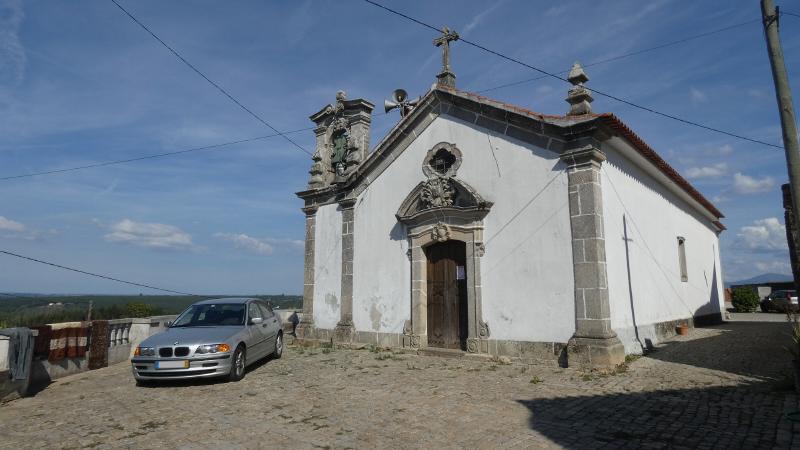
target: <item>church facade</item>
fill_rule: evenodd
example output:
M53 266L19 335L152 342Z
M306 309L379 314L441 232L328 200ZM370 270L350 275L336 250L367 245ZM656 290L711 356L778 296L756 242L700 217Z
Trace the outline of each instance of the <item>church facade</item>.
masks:
M674 332L676 325L720 320L723 306L718 237L723 230L722 214L615 115L592 113L586 75L577 64L570 75L569 111L565 116L544 115L456 89L447 70L419 101L403 105L401 121L370 152L369 133L373 105L364 99L348 100L341 91L334 102L312 116L317 142L308 188L297 194L304 202L306 234L303 318L297 332L301 338L353 343L552 360L590 367L611 367Z

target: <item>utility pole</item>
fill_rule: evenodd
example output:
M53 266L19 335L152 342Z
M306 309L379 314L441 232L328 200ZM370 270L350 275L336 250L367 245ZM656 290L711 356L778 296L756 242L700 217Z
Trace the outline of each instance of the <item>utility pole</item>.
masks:
M768 51L775 87L781 122L783 140L787 164L794 216L794 222L800 226L800 209L798 205L800 198L800 147L798 143L797 127L794 114L792 97L779 36L779 11L774 5L773 0L761 0L762 19L764 27ZM800 280L795 280L796 284Z
M88 308L86 321L89 322L93 319L91 319L93 307L93 302L91 299L89 302L89 306Z

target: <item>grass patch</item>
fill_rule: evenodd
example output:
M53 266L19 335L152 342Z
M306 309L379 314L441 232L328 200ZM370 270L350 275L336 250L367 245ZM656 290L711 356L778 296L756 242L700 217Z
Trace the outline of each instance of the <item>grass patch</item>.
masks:
M375 359L379 361L390 360L402 360L402 358L397 355L396 354L391 352L386 352L388 353L378 353L375 357Z
M532 384L539 384L543 382L543 381L540 377L536 376L534 376L530 379L529 383Z
M629 364L634 362L642 357L642 355L638 355L630 354L625 356L625 364Z

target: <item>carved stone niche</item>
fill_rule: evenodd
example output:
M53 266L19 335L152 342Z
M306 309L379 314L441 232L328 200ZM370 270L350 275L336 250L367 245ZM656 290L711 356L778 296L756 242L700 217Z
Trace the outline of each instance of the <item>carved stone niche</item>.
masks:
M336 96L336 103L327 105L309 118L318 126L314 130L316 137L316 149L312 159L314 161L310 170L309 189L320 189L335 183L344 182L347 178L365 159L369 150L371 115L374 105L363 99L347 100L345 91L339 91Z

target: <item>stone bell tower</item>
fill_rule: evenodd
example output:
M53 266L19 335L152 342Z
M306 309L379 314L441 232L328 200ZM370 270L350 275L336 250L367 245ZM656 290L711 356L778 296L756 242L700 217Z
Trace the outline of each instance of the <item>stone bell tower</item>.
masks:
M314 162L310 170L309 189L320 189L333 184L344 182L349 176L367 157L369 150L371 115L374 105L363 99L347 100L345 91L339 91L336 95L336 103L328 105L309 117L317 126L314 131L316 136L316 150L312 158Z

